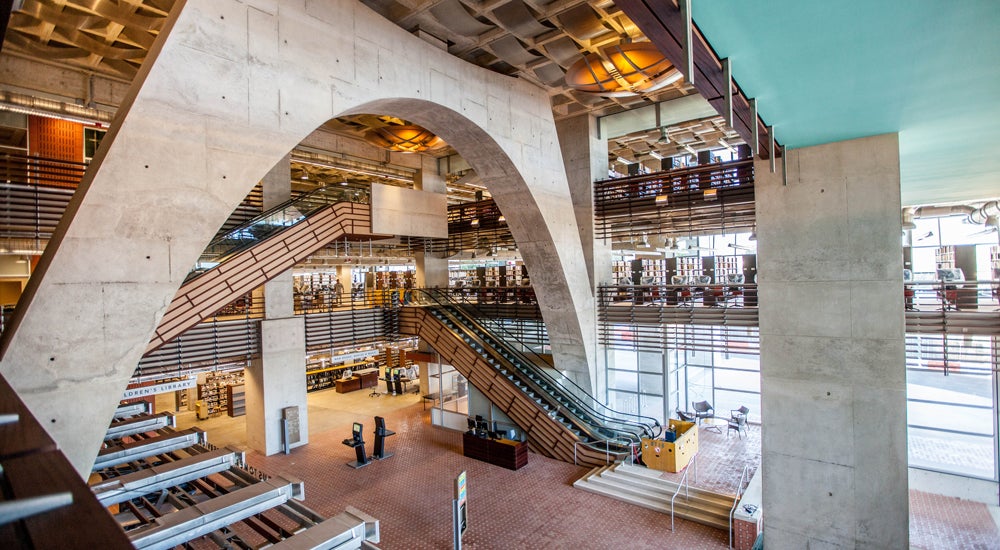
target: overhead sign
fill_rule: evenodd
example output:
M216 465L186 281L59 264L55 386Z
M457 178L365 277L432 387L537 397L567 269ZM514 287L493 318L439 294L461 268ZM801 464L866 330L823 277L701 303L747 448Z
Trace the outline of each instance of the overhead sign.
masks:
M162 393L194 388L196 385L196 379L192 377L176 380L156 384L125 389L122 399L134 399Z

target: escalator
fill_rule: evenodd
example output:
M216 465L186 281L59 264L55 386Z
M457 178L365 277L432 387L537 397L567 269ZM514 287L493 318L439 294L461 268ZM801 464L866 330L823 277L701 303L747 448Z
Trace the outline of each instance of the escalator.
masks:
M541 357L522 345L499 324L493 324L480 314L474 305L456 302L443 290L418 291L424 307L407 308L401 327L404 331L413 332L430 345L519 426L536 452L565 461L588 465L605 464L608 459L622 458L645 437L657 437L663 429L655 419L611 410L553 368Z
M330 185L286 202L270 210L216 238L208 245L194 268L178 291L144 352L148 354L212 315L237 297L249 292L284 272L337 239L361 237L371 238L371 218L368 191Z

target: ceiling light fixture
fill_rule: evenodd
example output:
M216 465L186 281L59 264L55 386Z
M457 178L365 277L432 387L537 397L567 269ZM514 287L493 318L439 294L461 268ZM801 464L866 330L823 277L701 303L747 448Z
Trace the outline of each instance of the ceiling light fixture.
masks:
M666 157L661 154L655 150L650 150L649 153L650 156L658 160L662 160Z
M431 132L419 126L413 125L390 125L376 128L366 133L365 139L370 142L380 147L405 153L412 153L425 151L443 144L443 140Z
M599 53L587 53L567 70L565 80L568 85L576 90L608 97L618 97L643 94L662 88L682 78L681 74L651 42L637 42L613 45L603 48Z

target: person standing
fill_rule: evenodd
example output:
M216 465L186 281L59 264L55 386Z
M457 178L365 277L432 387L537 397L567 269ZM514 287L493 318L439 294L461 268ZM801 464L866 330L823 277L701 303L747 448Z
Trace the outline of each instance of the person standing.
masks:
M342 295L343 291L343 286L339 278L335 283L333 289L334 299L335 305L339 307L341 304Z

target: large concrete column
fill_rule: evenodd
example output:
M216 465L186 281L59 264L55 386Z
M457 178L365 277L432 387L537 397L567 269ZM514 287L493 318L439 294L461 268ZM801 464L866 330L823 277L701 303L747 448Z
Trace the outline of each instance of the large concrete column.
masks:
M299 441L291 446L296 447L308 443L308 426L305 375L305 345L304 318L294 316L293 275L290 270L264 284L265 308L265 319L261 322L260 355L246 370L246 425L248 445L254 450L269 455L281 451L281 421L285 407L297 407ZM264 210L270 209L290 198L290 156L285 156L262 180Z
M580 236L586 260L589 280L593 289L599 284L611 282L611 244L595 237L593 190L593 182L608 177L608 150L607 141L599 136L596 116L584 114L574 117L557 121L556 128Z
M589 287L593 293L598 285L611 282L611 244L595 237L593 193L593 181L607 177L608 170L608 152L607 141L599 136L597 120L593 115L583 114L556 122L556 129L574 211L575 220L578 227L585 260ZM582 386L595 389L601 386L598 382L606 368L604 353L597 353L591 368L589 386L584 383L580 373L565 373ZM585 336L597 340L596 332ZM596 321L591 326L596 330Z
M415 285L419 288L447 288L449 283L448 274L448 260L444 258L440 258L421 252L414 253L415 261Z
M903 310L898 139L895 133L789 151L786 186L780 170L772 175L767 161L755 166L758 226L763 439L762 448L764 527L769 548L908 548L908 503Z
M415 287L420 288L448 288L448 260L421 252L414 253L415 261ZM414 182L414 188L436 193L447 194L446 180L439 172L437 159L427 155L420 155L421 167Z

